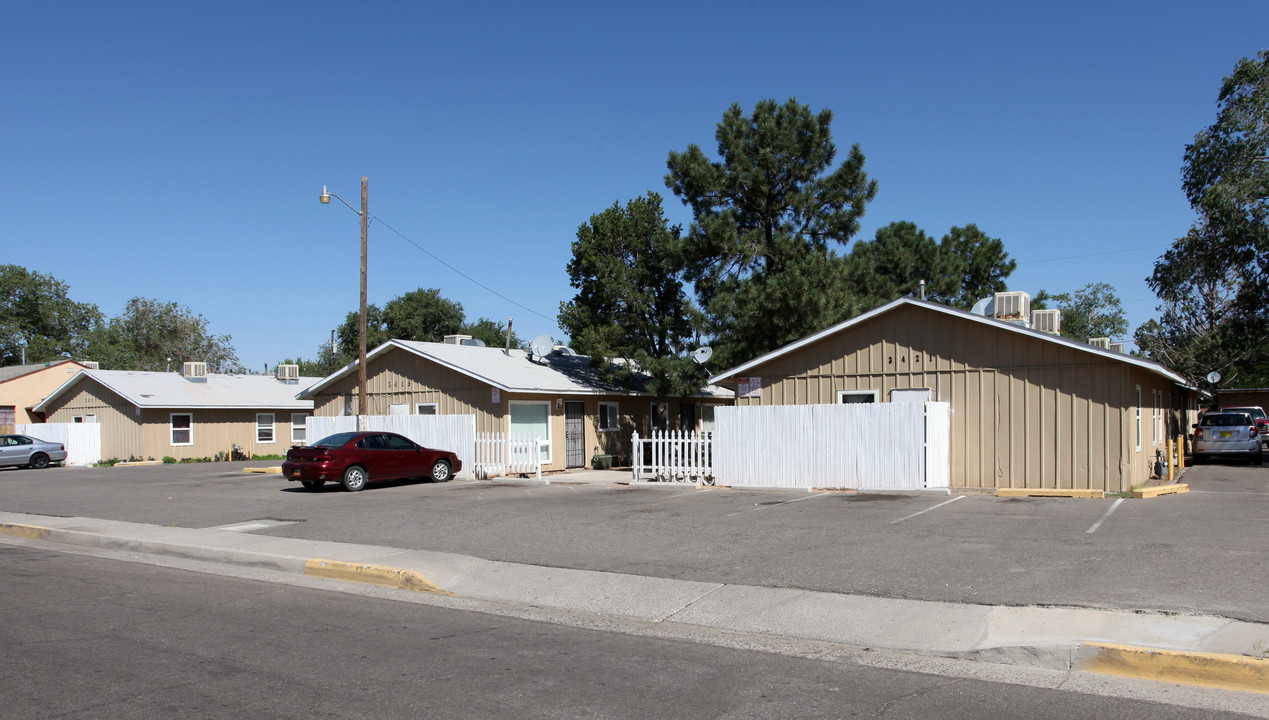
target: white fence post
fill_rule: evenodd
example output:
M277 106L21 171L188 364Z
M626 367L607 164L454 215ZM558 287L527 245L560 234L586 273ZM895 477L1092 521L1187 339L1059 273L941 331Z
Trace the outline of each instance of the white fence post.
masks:
M636 431L632 437L633 478L635 482L651 481L688 482L707 484L713 482L714 472L712 462L714 458L712 433L680 431L653 430L650 437L641 438Z

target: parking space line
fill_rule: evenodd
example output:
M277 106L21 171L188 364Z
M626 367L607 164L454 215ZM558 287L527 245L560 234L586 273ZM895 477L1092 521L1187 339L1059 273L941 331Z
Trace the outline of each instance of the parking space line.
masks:
M1124 498L1120 498L1115 501L1102 517L1087 530L1086 529L1086 534L1090 534L1095 533L1102 524L1118 507L1124 500Z
M725 517L730 517L758 510L767 509L780 506L791 503L823 496L828 496L830 493L817 493L797 498L768 505L762 505L726 515Z
M926 509L909 515L891 522L890 524L896 524L936 509L943 506L962 499L967 496L961 495L945 501Z

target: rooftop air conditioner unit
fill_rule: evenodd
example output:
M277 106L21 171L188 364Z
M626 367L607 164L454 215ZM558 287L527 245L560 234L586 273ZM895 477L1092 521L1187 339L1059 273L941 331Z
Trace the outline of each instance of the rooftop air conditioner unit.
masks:
M1121 353L1121 354L1125 352L1124 347L1124 343L1116 342L1110 342L1107 348L1113 352Z
M1041 309L1032 311L1031 318L1032 322L1032 326L1035 330L1049 334L1056 335L1060 335L1060 310L1056 309Z
M1104 349L1110 349L1110 339L1105 337L1099 338L1090 338L1087 344Z
M284 382L293 381L298 381L299 375L299 368L298 364L278 364L275 369L277 379Z
M182 376L188 379L195 380L206 380L207 374L207 367L205 362L184 362L182 368Z
M461 334L445 335L442 342L445 344L450 344L459 345L466 344L462 341L472 339L472 335Z
M1026 321L1030 319L1030 297L1028 293L1021 291L995 293L994 299L994 310L996 319L1015 320L1022 320Z
M78 361L81 365L88 369L99 369L99 363L96 361Z

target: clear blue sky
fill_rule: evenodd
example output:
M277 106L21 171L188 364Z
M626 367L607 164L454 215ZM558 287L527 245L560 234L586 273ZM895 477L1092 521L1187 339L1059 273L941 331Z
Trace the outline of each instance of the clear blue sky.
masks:
M664 194L671 219L686 226L691 215L663 186L667 153L694 142L713 153L715 125L729 104L795 97L815 110L831 108L839 150L858 142L880 193L867 210L860 239L891 222L909 219L935 237L968 222L1001 239L1018 264L1010 289L1070 292L1090 282L1110 282L1124 302L1133 328L1155 315L1155 301L1145 282L1154 261L1194 221L1179 176L1184 145L1214 119L1218 85L1238 60L1269 46L1269 2L928 3L924 2L366 3L296 2L8 3L0 29L5 74L0 189L1 261L51 274L69 284L72 297L115 316L133 295L180 302L208 319L212 333L230 335L242 363L258 370L287 356L311 357L358 301L359 225L354 212L316 200L323 184L357 206L362 175L370 177L370 213L512 303L446 269L379 223L370 228L369 298L377 305L419 287L433 287L462 304L469 318L513 319L519 336L562 335L555 321L560 303L572 297L565 268L577 227L593 214L651 190Z

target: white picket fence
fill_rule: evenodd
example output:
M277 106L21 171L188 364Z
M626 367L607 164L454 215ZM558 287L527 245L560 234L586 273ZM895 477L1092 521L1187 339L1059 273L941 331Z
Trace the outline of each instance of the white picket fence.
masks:
M366 416L368 430L395 432L429 448L447 450L455 453L462 464L463 474L474 471L477 462L475 422L475 415L381 415L377 416ZM357 428L357 416L309 416L306 421L306 437L310 443L330 435L342 432L355 432Z
M62 443L68 452L65 465L91 465L101 460L101 426L96 423L40 423L38 424L20 424L15 426L15 432L50 442Z
M541 480L541 442L536 435L514 435L503 432L477 433L475 444L475 460L474 470L478 479L485 479L506 475L532 475Z
M651 437L641 438L637 432L632 437L634 481L638 482L659 481L702 484L712 484L714 479L713 465L714 459L713 433L707 432L689 432L654 430Z
M950 483L950 405L934 402L780 406L721 407L716 409L713 433L654 432L652 438L633 437L635 481L663 481L734 486L884 490L946 489Z

